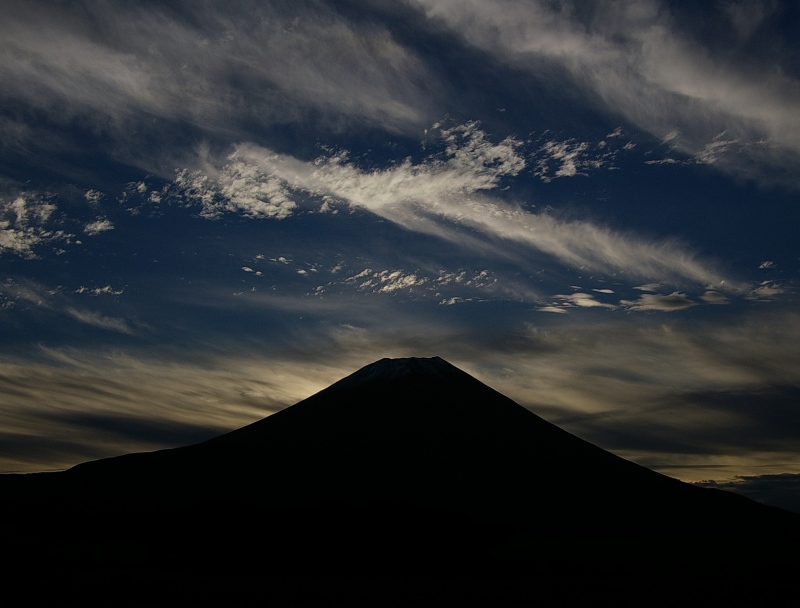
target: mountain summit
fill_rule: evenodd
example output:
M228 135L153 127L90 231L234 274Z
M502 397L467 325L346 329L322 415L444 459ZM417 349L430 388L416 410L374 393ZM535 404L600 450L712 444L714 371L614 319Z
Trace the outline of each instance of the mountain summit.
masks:
M441 570L526 573L544 569L555 577L642 576L652 566L674 576L697 570L727 577L731 568L764 575L791 565L800 533L799 517L732 494L690 486L617 457L554 426L441 358L383 359L365 367L307 399L255 423L197 445L89 462L59 473L0 477L4 520L24 523L6 536L6 546L26 557L56 568L62 555L81 550L92 569L207 569L314 573L349 572L437 572ZM253 546L260 547L256 560L251 557ZM681 556L680 567L673 561L677 550Z
M423 376L445 382L465 381L465 373L438 356L429 358L384 358L364 367L331 386L340 389L372 382L383 382L407 379L412 376Z

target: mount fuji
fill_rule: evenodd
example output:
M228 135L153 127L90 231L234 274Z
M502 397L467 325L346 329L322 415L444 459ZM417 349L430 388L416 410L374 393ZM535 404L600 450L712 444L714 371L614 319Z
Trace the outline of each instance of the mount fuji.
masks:
M64 472L0 476L3 546L20 578L44 576L105 590L132 586L140 590L212 589L192 600L225 599L224 589L266 594L264 580L284 604L321 601L320 580L358 581L381 596L374 581L392 579L406 600L414 595L407 580L450 581L466 601L473 591L495 601L499 583L510 606L536 588L541 597L589 597L601 590L625 589L632 600L655 585L664 591L681 589L697 599L710 589L734 599L787 590L800 562L800 516L729 493L692 486L631 463L563 431L440 358L383 359L365 367L307 399L255 423L197 445L83 463ZM302 581L303 593L286 581Z

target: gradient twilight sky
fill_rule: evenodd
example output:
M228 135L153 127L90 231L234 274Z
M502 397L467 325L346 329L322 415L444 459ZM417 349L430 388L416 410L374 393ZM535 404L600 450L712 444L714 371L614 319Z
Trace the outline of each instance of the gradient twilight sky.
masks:
M703 4L652 0L545 1L479 0L241 1L3 0L0 38L0 472L55 470L94 458L198 442L263 417L382 357L439 355L566 430L627 458L681 479L784 491L800 478L800 311L796 299L800 265L800 6L791 0L720 0Z

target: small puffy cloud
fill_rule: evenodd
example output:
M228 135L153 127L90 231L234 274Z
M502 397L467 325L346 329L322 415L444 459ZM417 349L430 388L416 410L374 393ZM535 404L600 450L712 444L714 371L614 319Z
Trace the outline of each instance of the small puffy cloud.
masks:
M369 274L366 270L348 279L350 281L360 281L358 284L358 289L371 291L375 293L390 293L423 285L429 281L429 277L418 277L416 273L406 273L400 270L386 270Z
M595 288L591 290L598 293L609 294L615 294L614 290L607 288Z
M489 270L484 270L472 273L465 270L461 270L456 272L449 272L441 269L438 276L435 280L437 285L444 286L454 284L466 286L486 287L497 282L497 279L492 277Z
M606 303L600 301L590 294L582 292L579 292L567 295L559 294L554 297L561 303L557 306L568 307L591 308L603 308L614 309L616 306Z
M771 299L778 295L783 294L786 290L779 284L768 280L766 281L762 281L757 287L752 290L747 297L748 299L757 300L764 300Z
M427 282L428 278L424 277L420 278L415 274L404 274L400 271L384 271L375 275L375 277L379 283L378 292L383 293L388 293L421 285Z
M758 268L761 269L770 269L775 267L775 263L772 261L765 261L760 264Z
M107 295L112 295L116 296L124 293L124 289L116 289L109 285L105 285L107 286L92 288L88 288L84 286L79 287L74 293L79 294L87 294L92 296Z
M697 302L690 299L684 294L679 292L673 292L672 294L666 295L646 293L641 295L639 299L634 301L628 300L622 300L619 304L630 310L641 311L656 311L671 312L685 309L697 305Z
M487 297L512 298L519 300L518 294L511 294L511 286L504 284L501 289L498 285L498 279L487 270L476 271L461 269L454 271L441 269L436 272L425 272L421 270L395 269L377 270L367 268L348 277L339 284L347 285L368 293L382 294L405 292L421 298L435 298L440 305L448 305L475 300L479 292L482 298Z
M563 307L552 305L537 307L535 311L541 312L545 312L561 314L566 314L567 310Z
M25 258L36 258L35 248L42 244L57 241L69 241L72 235L51 226L51 217L56 209L55 205L38 199L25 196L19 196L11 200L0 200L0 253L7 251Z
M588 170L597 170L603 168L613 168L613 162L617 154L616 150L610 150L608 142L602 141L595 146L600 152L593 151L590 142L580 142L573 139L562 141L552 140L545 142L533 156L534 169L533 173L543 181L548 182L555 178L581 176L588 175Z
M464 302L471 301L471 298L464 298L456 296L454 297L442 299L439 303L440 305L449 306Z
M114 229L113 223L107 219L100 219L93 222L86 224L84 228L84 232L89 235L94 235Z
M580 157L585 153L588 148L588 143L584 142L561 142L549 141L541 148L546 158L540 162L535 174L547 182L551 179L548 175L548 160L552 160L558 163L559 165L555 172L555 177L572 177L579 174Z
M297 205L291 198L287 189L281 180L271 177L239 158L234 153L218 175L211 177L199 171L181 170L176 177L175 186L186 199L201 206L200 215L208 219L217 219L225 212L239 213L245 217L256 218L284 219L291 216Z
M97 190L90 189L85 192L84 197L89 203L95 205L99 204L103 197L103 193Z
M723 294L717 291L713 290L706 290L700 297L704 302L711 304L726 304L730 302L729 298L728 298Z

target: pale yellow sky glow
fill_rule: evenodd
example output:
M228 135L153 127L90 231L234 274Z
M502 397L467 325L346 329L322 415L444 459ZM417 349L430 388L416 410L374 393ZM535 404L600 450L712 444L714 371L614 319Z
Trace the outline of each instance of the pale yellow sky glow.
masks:
M555 424L628 459L687 481L800 470L800 459L793 450L789 434L783 444L777 428L788 422L779 400L791 397L769 394L769 386L796 383L800 348L800 319L794 314L754 315L737 326L710 327L698 333L676 323L635 327L613 321L589 326L540 329L531 324L513 345L500 336L494 344L470 343L470 336L430 328L425 340L431 352L419 352L413 338L366 327L343 326L332 328L316 348L300 339L293 353L241 351L236 355L188 353L166 360L128 354L45 349L36 364L6 359L0 365L0 388L6 396L0 420L6 447L0 455L0 471L13 472L65 468L83 461L135 451L146 451L196 442L253 422L313 394L364 365L385 356L441 356ZM759 410L748 407L748 395L761 395L765 391L779 402L762 402ZM15 448L27 442L35 448L21 451ZM769 423L751 423L765 417Z

